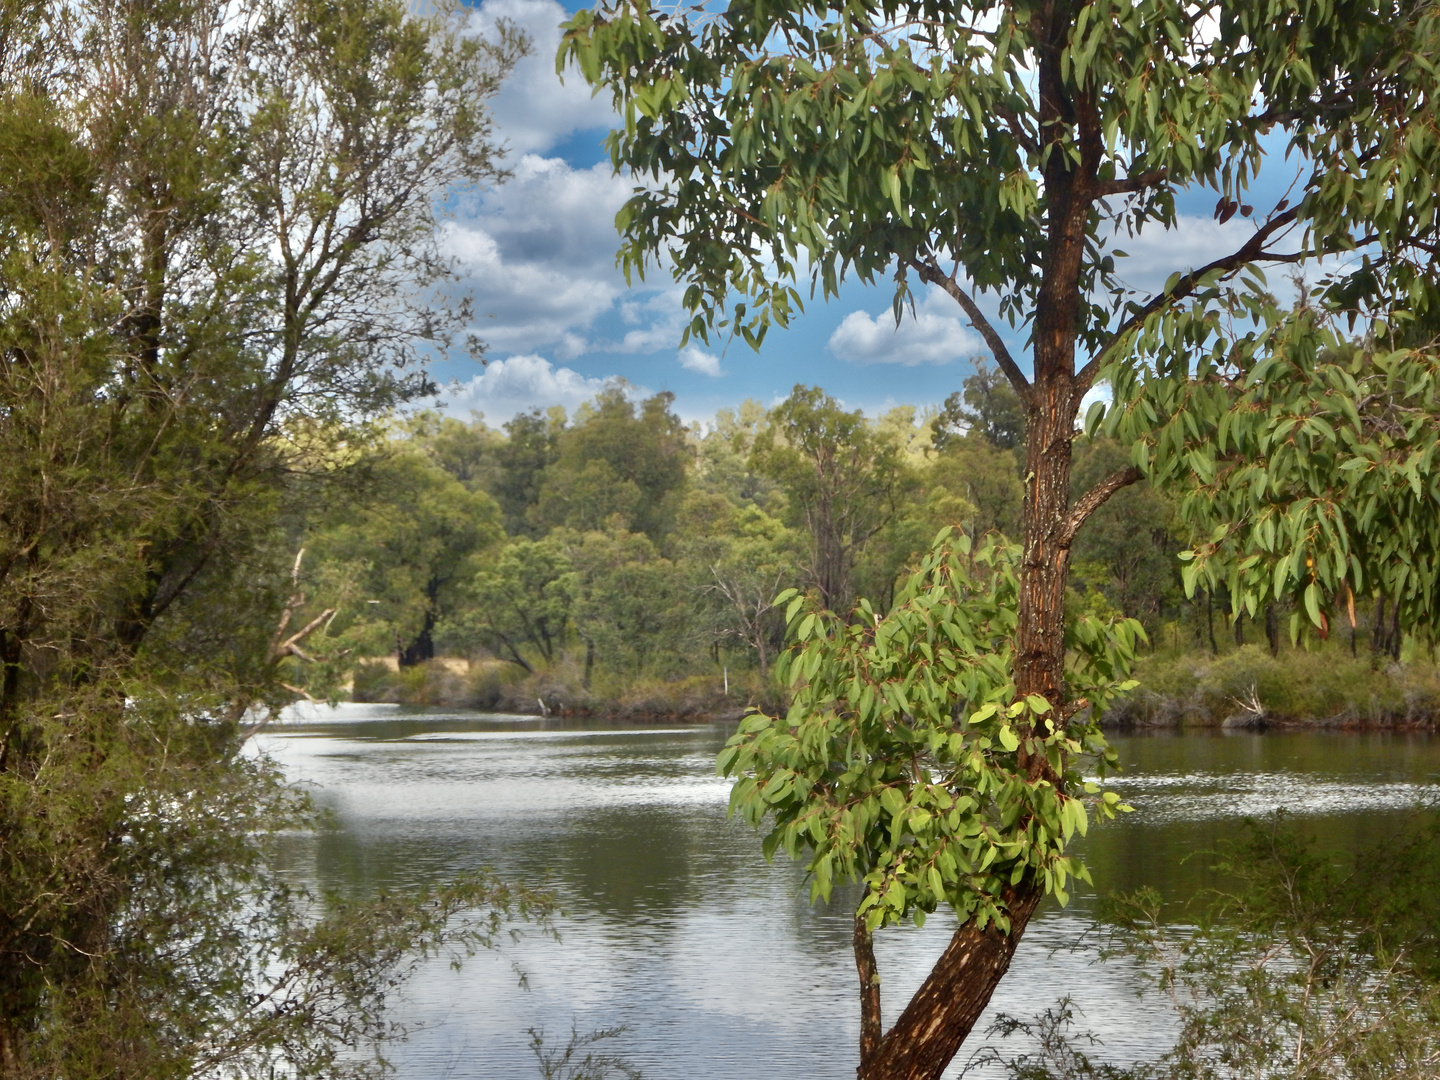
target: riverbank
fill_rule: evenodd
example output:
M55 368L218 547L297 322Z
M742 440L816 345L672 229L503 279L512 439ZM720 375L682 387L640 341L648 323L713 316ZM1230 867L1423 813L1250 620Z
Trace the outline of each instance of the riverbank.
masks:
M1366 651L1352 657L1344 646L1313 651L1285 649L1275 658L1263 646L1245 645L1213 656L1207 652L1143 656L1135 674L1141 686L1113 705L1104 722L1110 729L1254 729L1433 730L1440 728L1440 667L1423 657L1377 664ZM770 711L783 707L775 689L752 672L694 675L671 679L598 674L587 684L580 664L567 660L535 672L497 659L440 658L400 670L392 660L371 660L356 667L351 700L537 715L614 718L618 720L705 723L737 721L752 704Z
M1141 659L1134 676L1141 685L1113 706L1106 718L1106 727L1121 729L1168 728L1387 730L1434 730L1440 726L1440 666L1421 656L1404 663L1375 661L1366 649L1353 656L1343 644L1316 650L1286 649L1273 658L1266 647L1247 644L1216 656L1205 653L1148 656Z
M777 705L773 691L754 673L744 672L686 676L674 679L597 674L587 682L581 665L566 660L544 669L529 671L514 663L493 659L440 658L400 670L392 660L370 660L356 667L350 696L353 701L459 708L533 715L551 715L582 718L607 717L619 720L706 723L737 721L752 704L771 709Z

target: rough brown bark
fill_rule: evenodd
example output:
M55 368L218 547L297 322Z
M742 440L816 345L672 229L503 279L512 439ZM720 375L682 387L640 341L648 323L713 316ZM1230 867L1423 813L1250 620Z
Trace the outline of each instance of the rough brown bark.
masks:
M1071 448L1074 436L1074 413L1068 381L1062 377L1036 383L1034 396L1040 406L1029 410L1021 565L1016 648L1016 682L1019 695L1040 694L1058 707L1065 699L1063 683L1064 639L1064 599L1071 539L1070 498Z
M872 935L867 928L863 917L857 916L854 921L853 944L859 980L861 1012L860 1061L857 1076L863 1080L869 1067L873 1064L875 1053L881 1044L882 1032L880 978L874 954Z
M972 919L959 927L931 972L868 1063L861 1066L859 1080L932 1080L939 1077L973 1028L1009 966L1020 937L1041 898L1041 890L1031 885L1008 898L1011 926L1008 934L991 925L981 931Z

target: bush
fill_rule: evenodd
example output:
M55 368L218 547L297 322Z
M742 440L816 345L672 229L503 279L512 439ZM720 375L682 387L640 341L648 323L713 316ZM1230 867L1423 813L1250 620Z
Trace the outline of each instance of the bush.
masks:
M1111 724L1142 726L1198 726L1288 724L1347 726L1433 725L1440 712L1440 672L1433 663L1419 661L1377 669L1368 656L1352 657L1341 647L1285 651L1273 658L1263 646L1247 645L1216 657L1192 654L1175 657L1148 656L1137 665L1135 676L1141 687L1111 707L1107 720Z

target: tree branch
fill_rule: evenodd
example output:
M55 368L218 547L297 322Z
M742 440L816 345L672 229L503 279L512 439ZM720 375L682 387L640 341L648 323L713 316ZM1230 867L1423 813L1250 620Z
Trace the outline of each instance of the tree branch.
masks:
M1040 152L1039 144L1024 127L1019 116L1013 108L1000 101L992 106L994 112L1005 122L1017 144L1029 154L1038 156Z
M1028 404L1031 394L1031 385L1012 357L1000 336L969 295L953 278L945 274L932 259L927 262L912 257L910 264L924 281L939 286L961 305L975 330L980 333L990 348L998 366L1005 374L1022 400Z
M1115 348L1151 315L1193 293L1201 279L1219 269L1229 276L1244 266L1259 261L1285 263L1298 262L1314 252L1304 251L1283 254L1264 251L1265 242L1296 221L1299 210L1292 208L1272 218L1257 230L1241 248L1229 255L1217 259L1180 277L1173 287L1156 295L1129 317L1076 376L1076 385L1081 393L1088 390L1101 367Z
M1116 492L1143 479L1143 474L1139 468L1132 465L1116 471L1105 478L1089 490L1075 503L1065 524L1057 544L1061 549L1068 549L1085 521Z
M1164 168L1122 179L1097 181L1094 190L1096 195L1101 198L1113 195L1135 193L1164 182L1168 177L1168 170Z

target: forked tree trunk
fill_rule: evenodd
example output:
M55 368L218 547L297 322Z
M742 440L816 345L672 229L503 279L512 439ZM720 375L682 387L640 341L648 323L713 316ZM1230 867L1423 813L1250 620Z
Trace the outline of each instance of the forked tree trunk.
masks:
M914 1080L939 1077L959 1049L988 1004L996 987L1007 970L1024 929L1042 897L1041 889L1028 884L1008 898L1011 926L1008 934L991 925L982 930L971 919L956 930L948 946L897 1021L872 1052L866 1053L866 1017L862 1014L862 1061L858 1073L860 1080ZM879 983L873 985L874 1031L879 1032ZM862 1004L867 990L862 987ZM857 930L857 957L860 950Z

